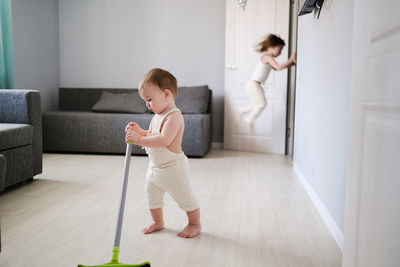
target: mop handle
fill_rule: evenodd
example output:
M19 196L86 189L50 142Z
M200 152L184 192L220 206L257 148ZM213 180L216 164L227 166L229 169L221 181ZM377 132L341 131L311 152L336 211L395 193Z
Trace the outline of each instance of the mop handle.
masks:
M119 213L116 232L114 244L114 247L118 247L119 249L121 236L122 229L123 219L125 203L127 187L129 172L130 163L132 148L132 144L128 143L126 148L125 165L124 170L123 183Z

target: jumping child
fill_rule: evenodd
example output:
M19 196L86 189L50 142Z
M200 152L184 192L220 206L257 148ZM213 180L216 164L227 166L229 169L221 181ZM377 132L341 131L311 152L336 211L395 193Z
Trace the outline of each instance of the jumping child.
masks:
M251 101L251 104L238 108L238 121L240 121L242 115L245 114L250 113L247 119L245 120L251 132L254 132L254 122L261 112L265 109L267 102L262 85L266 80L272 68L275 70L282 70L295 64L296 54L292 54L287 62L280 64L275 61L275 57L279 56L282 50L285 45L285 41L278 36L270 33L266 38L257 45L256 51L263 54L260 61L257 64L255 69L246 85L247 90Z

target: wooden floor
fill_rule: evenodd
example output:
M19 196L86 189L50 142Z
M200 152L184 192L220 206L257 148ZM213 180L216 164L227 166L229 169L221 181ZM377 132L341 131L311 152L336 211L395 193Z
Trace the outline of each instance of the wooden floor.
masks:
M182 239L175 236L186 224L186 217L169 196L166 197L165 216L166 230L145 236L139 230L150 221L150 217L145 207L144 184L148 158L143 156L132 158L121 244L120 262L132 264L150 260L152 266L190 267L227 266L287 266L304 267L321 266L332 267L341 265L341 252L292 170L288 158L257 153L237 152L213 149L204 159L189 159L191 178L201 206L203 232L195 239ZM0 267L70 267L78 264L93 265L107 263L111 258L121 186L124 160L124 156L100 155L44 154L44 171L30 183L0 196L0 211L2 238L2 250L0 260Z

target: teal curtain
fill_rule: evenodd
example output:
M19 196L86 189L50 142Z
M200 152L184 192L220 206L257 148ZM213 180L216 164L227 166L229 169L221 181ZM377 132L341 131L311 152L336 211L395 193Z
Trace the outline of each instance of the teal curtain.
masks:
M13 57L12 36L11 13L11 0L0 0L0 89L9 89L13 88Z

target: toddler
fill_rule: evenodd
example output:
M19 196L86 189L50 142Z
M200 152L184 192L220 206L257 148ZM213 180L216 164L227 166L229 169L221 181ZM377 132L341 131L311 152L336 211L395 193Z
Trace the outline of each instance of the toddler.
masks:
M147 203L153 222L153 223L141 230L145 234L149 234L153 232L164 228L163 213L163 199L165 192L168 192L171 196L186 213L188 218L188 225L176 235L183 238L191 238L197 236L201 230L199 205L192 191L188 177L188 160L182 151L181 145L184 129L184 120L180 111L175 105L175 99L177 95L177 80L172 74L165 70L157 68L149 71L142 80L139 86L139 93L149 109L155 113L152 119L148 130L142 129L137 123L133 122L129 123L126 127L126 142L132 142L137 145L145 147L147 153L150 161L146 177L146 189Z

